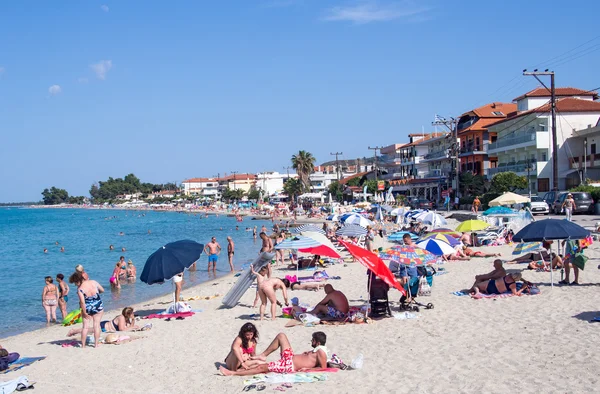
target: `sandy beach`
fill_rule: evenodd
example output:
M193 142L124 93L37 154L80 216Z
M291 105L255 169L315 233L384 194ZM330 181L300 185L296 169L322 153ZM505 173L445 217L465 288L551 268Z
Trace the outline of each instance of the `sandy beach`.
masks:
M327 347L348 364L361 352L364 356L364 366L361 370L331 372L325 382L294 384L288 392L417 392L422 393L473 392L504 393L519 391L527 393L552 392L595 392L598 381L597 368L600 363L600 355L596 352L600 326L589 322L599 311L598 285L600 281L600 255L597 242L586 253L590 258L581 278L582 286L549 286L550 273L524 270L524 278L540 285L541 295L479 300L451 293L470 287L475 275L491 271L493 257L452 262L441 265L447 273L434 278L432 295L420 299L435 304L435 310L421 310L416 319L400 320L393 317L375 321L371 324L322 325L315 327L284 327L290 320L279 317L274 321L257 321L258 310L251 307L255 294L253 288L246 293L237 308L220 309L221 300L237 278L229 276L192 288L184 287L183 297L222 295L208 300L189 301L193 308L203 310L188 319L167 321L152 318L153 330L129 334L137 340L119 345L102 345L98 348L63 347L55 341L64 341L69 328L55 326L4 339L1 345L24 356L48 356L44 360L2 376L3 382L24 375L36 383L36 393L75 393L84 390L100 393L167 393L190 392L225 393L242 391L244 378L219 376L217 367L224 359L241 325L249 320L256 324L260 334L258 349L262 351L277 333L285 332L296 352L309 351L312 331L324 331L327 335ZM328 282L347 295L351 305L364 305L367 299L366 270L359 262L328 266L328 275L342 277ZM169 305L168 296L133 306L145 314L162 311ZM323 298L324 292L290 291L290 297L299 297L301 303L315 304ZM513 245L487 247L480 250L502 254L503 260L512 258ZM391 290L392 312L398 312L399 291ZM506 265L508 272L525 269L523 265ZM282 277L295 271L275 270L274 275ZM120 311L111 311L104 314L105 320L115 317ZM383 247L387 242L378 237L376 242ZM268 386L266 391L273 391L274 386ZM278 359L274 353L268 360Z

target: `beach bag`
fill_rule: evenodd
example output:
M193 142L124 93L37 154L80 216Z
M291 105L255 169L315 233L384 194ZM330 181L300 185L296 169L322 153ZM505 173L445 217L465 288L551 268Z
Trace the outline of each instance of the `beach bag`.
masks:
M572 260L572 264L579 268L579 269L584 270L585 264L589 258L582 253L577 253L573 259Z
M420 277L420 282L418 294L420 296L430 296L431 294L431 287L428 282L426 277Z

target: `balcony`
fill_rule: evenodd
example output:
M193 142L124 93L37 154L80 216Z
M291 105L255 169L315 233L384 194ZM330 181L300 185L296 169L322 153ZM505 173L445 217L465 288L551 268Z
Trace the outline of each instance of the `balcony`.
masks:
M485 144L468 144L465 146L461 147L459 155L459 157L463 157L472 155L481 154L487 154L488 147L488 143L483 143Z
M434 170L424 174L424 178L440 178L449 176L450 170L444 169L437 169L439 170Z
M425 162L437 160L443 160L448 158L449 154L449 150L446 146L446 148L433 151L424 156L422 160L419 161L421 162Z
M527 173L527 167L528 167L527 163L510 163L507 165L501 165L497 168L492 168L488 169L488 175L491 177L498 173L505 172L523 173ZM537 168L536 163L532 162L529 168L529 173L537 174Z
M529 145L536 145L536 133L534 132L532 133L527 133L507 138L502 138L493 143L490 143L488 147L488 152L491 153L497 151L504 150L505 148L523 144L526 146Z
M584 168L585 165L589 169L600 168L600 154L592 154L585 156L580 156L569 158L570 164L570 168L579 170Z

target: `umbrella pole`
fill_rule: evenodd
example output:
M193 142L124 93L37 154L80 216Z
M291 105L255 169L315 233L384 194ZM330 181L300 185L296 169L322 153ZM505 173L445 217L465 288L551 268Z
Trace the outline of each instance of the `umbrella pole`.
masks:
M553 260L551 252L550 255L550 263L551 281L551 288L553 288ZM557 247L557 257L559 252L558 248L558 244Z

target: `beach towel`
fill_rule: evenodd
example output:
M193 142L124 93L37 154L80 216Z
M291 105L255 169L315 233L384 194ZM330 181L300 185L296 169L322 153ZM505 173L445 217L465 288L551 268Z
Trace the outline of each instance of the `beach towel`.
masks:
M1 374L5 374L9 372L18 370L35 362L38 361L42 360L46 358L46 356L42 356L38 357L24 357L20 358L13 363L9 364L9 365L8 369L1 372L0 373Z
M243 381L245 386L258 383L276 384L285 383L313 383L327 380L327 373L334 372L338 372L338 369L332 368L328 368L324 370L318 370L321 372L297 372L289 374L279 374L273 373L256 375L249 379Z
M161 319L174 318L185 318L193 316L196 313L192 312L181 312L183 313L167 314L153 314L143 317L143 319L152 319L157 318Z

